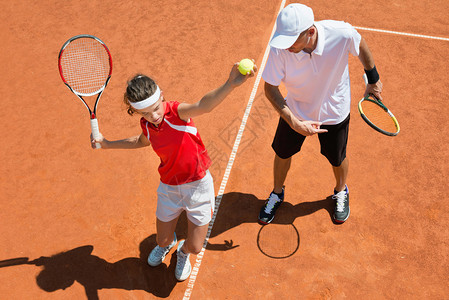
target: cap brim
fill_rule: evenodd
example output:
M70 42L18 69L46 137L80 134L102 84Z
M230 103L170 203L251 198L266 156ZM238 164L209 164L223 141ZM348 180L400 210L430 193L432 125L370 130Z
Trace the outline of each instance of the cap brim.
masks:
M283 35L277 34L275 33L269 44L273 47L275 48L282 49L287 49L291 47L295 42L299 36L299 34L297 35Z

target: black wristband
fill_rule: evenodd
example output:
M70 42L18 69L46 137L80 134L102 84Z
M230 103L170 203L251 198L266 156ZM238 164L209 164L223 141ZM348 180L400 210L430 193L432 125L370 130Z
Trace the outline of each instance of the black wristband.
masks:
M369 84L375 84L379 79L379 75L377 71L376 66L375 66L370 70L364 70L367 77L368 83Z

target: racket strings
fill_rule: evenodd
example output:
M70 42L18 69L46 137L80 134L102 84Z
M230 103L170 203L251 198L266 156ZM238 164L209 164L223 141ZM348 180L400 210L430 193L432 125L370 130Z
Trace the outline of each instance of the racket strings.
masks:
M72 89L78 93L85 95L92 95L97 93L103 88L110 73L110 68L111 70L109 53L101 43L94 39L90 38L80 38L71 42L64 50L61 57L61 68L65 79Z
M372 124L381 129L387 132L393 133L397 132L397 128L396 124L390 114L377 104L371 101L362 101L361 105L363 112L365 116Z

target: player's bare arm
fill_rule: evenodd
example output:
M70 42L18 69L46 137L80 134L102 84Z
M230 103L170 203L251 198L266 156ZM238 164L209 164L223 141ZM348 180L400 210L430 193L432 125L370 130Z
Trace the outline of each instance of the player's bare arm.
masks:
M212 111L216 107L237 87L244 83L249 77L253 77L257 71L257 66L254 66L254 69L247 75L242 75L238 69L238 63L235 63L232 68L229 77L225 83L216 89L212 90L202 97L202 99L197 102L192 104L186 103L181 103L178 107L178 114L182 120L186 121L190 118L198 116Z
M294 116L290 109L286 103L280 91L278 86L274 86L267 83L265 83L264 87L266 96L275 109L280 115L289 125L293 129L299 133L305 136L309 136L318 133L323 133L328 131L320 128L321 122L313 121L306 121L300 120Z
M359 59L363 66L365 70L372 70L375 66L374 59L370 50L366 42L362 36L362 38L360 43L359 52ZM370 94L373 94L378 98L382 100L381 94L383 86L381 81L379 80L376 82L371 84L367 84L364 96L366 96Z
M151 143L143 133L139 135L123 139L122 140L110 141L104 138L102 134L100 132L100 137L97 139L91 139L92 148L95 148L95 143L100 143L102 149L134 149L149 146Z

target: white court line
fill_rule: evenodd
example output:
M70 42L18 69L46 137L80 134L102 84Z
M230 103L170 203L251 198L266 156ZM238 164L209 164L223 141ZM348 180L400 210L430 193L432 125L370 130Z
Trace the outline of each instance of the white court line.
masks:
M399 35L415 37L431 39L447 41L449 41L449 38L439 37L424 35L416 34L401 32L386 30L370 28L354 26L354 28L362 30L371 31L377 32L394 34Z
M215 210L209 225L207 234L201 252L197 256L196 261L192 269L187 288L184 295L183 300L187 300L190 299L199 270L205 251L218 211L229 177L236 155L251 109L258 87L260 82L262 70L264 69L268 56L270 48L269 44L267 44L261 65L254 84L240 127L225 171L215 202ZM284 8L286 0L283 0L280 7L279 12ZM273 26L272 32L269 41L275 32L275 26Z

